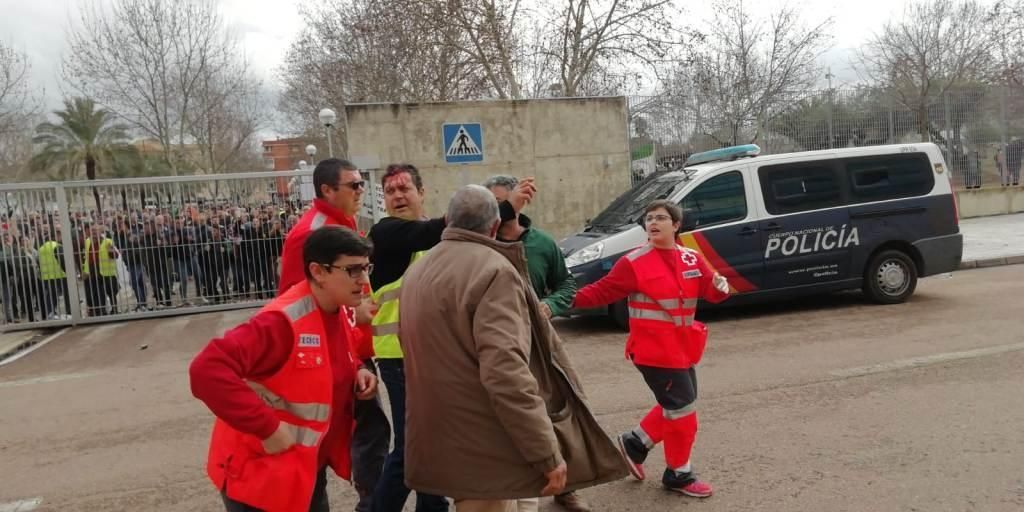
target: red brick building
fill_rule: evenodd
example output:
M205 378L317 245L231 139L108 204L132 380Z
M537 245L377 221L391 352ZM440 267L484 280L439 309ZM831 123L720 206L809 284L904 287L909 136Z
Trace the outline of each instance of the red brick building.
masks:
M275 140L266 140L262 142L264 159L276 171L286 171L299 169L299 162L304 160L308 161L309 157L305 154L306 140L298 138L279 138ZM283 195L288 195L288 179L280 177L277 181L277 193Z

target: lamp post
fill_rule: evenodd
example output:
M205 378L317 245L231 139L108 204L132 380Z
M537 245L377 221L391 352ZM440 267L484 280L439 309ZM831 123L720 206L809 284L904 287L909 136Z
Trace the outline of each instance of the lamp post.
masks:
M326 127L327 139L329 150L329 156L333 159L333 148L331 134L331 130L336 120L336 113L329 108L324 108L319 112L318 116L321 123Z
M315 160L315 155L317 150L316 145L310 144L305 147L305 153L309 156L309 161L311 165L315 165L316 161Z

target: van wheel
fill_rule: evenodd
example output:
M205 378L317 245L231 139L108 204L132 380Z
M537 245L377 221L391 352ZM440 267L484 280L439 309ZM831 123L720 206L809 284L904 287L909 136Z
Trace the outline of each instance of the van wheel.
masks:
M911 258L903 252L898 250L885 250L876 255L869 264L864 279L863 291L872 301L883 304L894 304L903 302L912 295L916 287L918 277L916 267Z
M622 300L611 305L609 309L609 315L622 330L629 331L628 310L627 300Z

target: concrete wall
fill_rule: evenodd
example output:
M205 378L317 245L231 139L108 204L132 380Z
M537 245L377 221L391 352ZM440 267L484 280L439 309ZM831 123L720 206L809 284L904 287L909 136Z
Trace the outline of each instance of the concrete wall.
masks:
M966 218L1006 214L1024 212L1024 187L991 187L987 188L956 191L957 195L960 218Z
M574 232L629 187L628 112L624 97L510 101L482 101L415 104L359 104L346 106L350 155L351 159L363 169L382 169L390 163L407 162L420 168L425 184L428 216L442 215L454 190L465 184L482 182L491 175L535 176L539 194L525 212L542 228L558 239ZM461 122L482 124L484 162L470 164L445 164L441 124Z

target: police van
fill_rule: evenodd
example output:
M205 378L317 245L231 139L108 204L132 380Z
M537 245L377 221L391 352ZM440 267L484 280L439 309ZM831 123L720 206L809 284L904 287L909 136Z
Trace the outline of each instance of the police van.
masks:
M668 199L680 205L684 212L679 244L701 252L714 269L729 279L733 294L726 305L859 288L874 302L890 304L903 302L914 293L918 278L951 272L960 266L963 243L958 224L958 210L948 170L939 148L931 142L766 155L755 145L731 147L692 155L682 169L655 174L617 199L588 223L587 229L560 242L566 263L580 288L601 278L623 254L647 242L642 220L644 207L655 199ZM626 324L626 306L624 300L606 310L621 324Z

